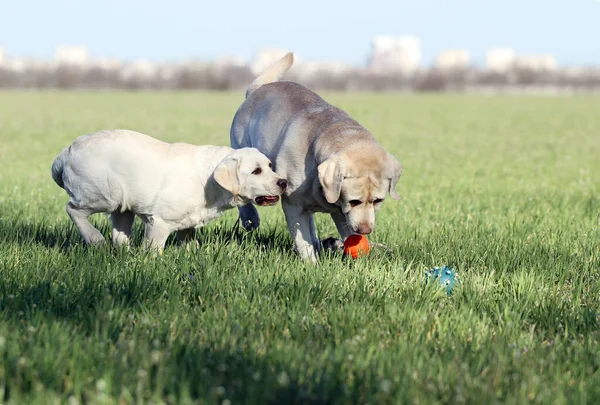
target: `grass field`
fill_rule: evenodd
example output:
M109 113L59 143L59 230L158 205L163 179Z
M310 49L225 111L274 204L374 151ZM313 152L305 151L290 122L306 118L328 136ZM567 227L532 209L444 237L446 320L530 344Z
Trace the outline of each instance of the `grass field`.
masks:
M132 128L169 141L228 144L229 125L243 94L0 93L0 404L257 403L419 403L515 403L598 404L600 396L600 98L564 98L331 94L325 97L348 111L372 132L405 166L398 190L404 199L384 202L371 241L387 244L393 253L378 250L354 262L332 254L316 268L295 258L280 207L259 209L262 229L249 235L237 228L235 210L198 232L201 249L195 253L178 248L173 241L160 258L136 248L131 252L86 248L64 211L67 195L50 179L51 160L78 135L105 128ZM451 297L425 283L424 270L445 263L456 269L463 283ZM333 222L326 216L316 217L321 238L335 235ZM108 237L108 219L97 215L95 222ZM142 238L142 226L136 221L136 243Z

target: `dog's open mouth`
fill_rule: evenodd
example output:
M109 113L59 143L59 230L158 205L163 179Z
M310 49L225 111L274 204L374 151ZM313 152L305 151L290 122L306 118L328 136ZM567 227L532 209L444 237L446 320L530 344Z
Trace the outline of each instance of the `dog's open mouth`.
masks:
M257 204L261 206L268 206L275 205L279 200L279 196L260 196L256 198L255 199L256 204Z

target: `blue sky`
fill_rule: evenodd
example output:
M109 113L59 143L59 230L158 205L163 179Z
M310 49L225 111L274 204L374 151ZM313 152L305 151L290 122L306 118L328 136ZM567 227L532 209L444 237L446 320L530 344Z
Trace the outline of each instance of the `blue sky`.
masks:
M556 56L560 64L600 64L600 0L387 0L303 0L299 1L253 0L206 1L178 0L163 1L149 0L1 0L0 5L0 45L8 55L47 58L52 56L55 46L61 44L79 44L88 46L91 55L124 59L141 57L153 60L179 60L194 57L208 59L216 55L229 54L251 58L259 48L271 47L293 50L304 60L337 60L359 64L365 61L372 38L376 35L415 35L421 38L424 65L430 63L441 50L449 48L469 48L476 64L482 62L487 48L499 46L512 47L520 53L550 53Z

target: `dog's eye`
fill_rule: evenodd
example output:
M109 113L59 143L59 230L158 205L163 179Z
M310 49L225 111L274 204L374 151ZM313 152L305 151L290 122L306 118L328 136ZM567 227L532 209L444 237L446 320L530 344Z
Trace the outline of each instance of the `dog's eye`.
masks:
M361 204L361 201L357 200L353 200L349 201L349 203L351 207L355 207Z
M256 168L252 173L254 175L260 175L262 173L262 169L259 167L260 168Z
M269 168L272 168L272 164L270 162L268 165Z
M376 205L379 204L383 202L383 199L376 199L372 202Z

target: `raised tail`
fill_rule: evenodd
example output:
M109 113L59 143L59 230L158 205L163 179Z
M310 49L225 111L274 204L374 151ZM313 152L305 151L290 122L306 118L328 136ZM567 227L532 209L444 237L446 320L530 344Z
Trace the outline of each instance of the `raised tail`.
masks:
M246 98L248 98L254 91L260 87L265 84L271 83L280 80L284 73L288 71L292 65L294 61L294 55L291 51L283 56L280 60L276 62L268 68L251 83L247 89Z
M52 165L52 177L56 183L59 187L64 188L63 174L64 160L68 152L69 148L65 148L55 159Z

